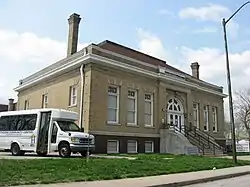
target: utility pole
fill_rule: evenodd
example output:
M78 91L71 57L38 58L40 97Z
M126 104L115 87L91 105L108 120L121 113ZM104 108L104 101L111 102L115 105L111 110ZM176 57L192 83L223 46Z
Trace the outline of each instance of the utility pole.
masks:
M230 71L229 54L228 49L227 34L226 29L226 25L241 9L246 5L250 3L250 1L247 1L247 2L240 6L227 20L224 18L223 17L222 22L223 30L225 47L226 61L227 79L228 88L229 100L230 119L231 130L232 138L232 142L233 160L236 165L237 163L236 144L235 135L235 131L234 114L233 109L232 92L231 80Z

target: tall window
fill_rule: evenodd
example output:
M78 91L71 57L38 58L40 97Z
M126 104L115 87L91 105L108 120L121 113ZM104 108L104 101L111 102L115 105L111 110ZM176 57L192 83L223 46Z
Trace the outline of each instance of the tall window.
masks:
M119 91L118 87L114 86L109 86L108 89L108 123L119 123Z
M144 119L145 126L153 126L153 94L150 94L146 93L145 96L144 101L145 99L145 104Z
M204 131L208 131L209 129L209 117L208 110L208 106L206 106L208 105L204 106Z
M74 86L70 86L70 96L69 105L71 106L75 106L77 103L77 88Z
M30 109L29 108L29 101L27 100L25 100L24 105L24 110Z
M212 107L212 114L213 122L212 120L213 126L213 131L216 132L218 131L218 121L217 116L218 118L217 113L217 107Z
M48 94L43 94L42 97L42 108L47 108L48 102Z
M198 103L194 103L193 106L193 110L194 124L195 127L199 128L199 104Z
M129 124L136 125L137 123L137 91L135 90L128 90L127 107L127 123Z

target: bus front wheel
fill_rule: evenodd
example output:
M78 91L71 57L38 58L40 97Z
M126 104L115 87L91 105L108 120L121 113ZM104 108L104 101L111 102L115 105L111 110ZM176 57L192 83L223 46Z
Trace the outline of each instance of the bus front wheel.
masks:
M59 148L59 155L64 158L69 157L70 157L71 153L71 150L69 145L65 143L64 143L60 145Z
M13 143L11 146L11 152L13 156L22 156L26 153L23 151L21 151L19 145L17 143Z

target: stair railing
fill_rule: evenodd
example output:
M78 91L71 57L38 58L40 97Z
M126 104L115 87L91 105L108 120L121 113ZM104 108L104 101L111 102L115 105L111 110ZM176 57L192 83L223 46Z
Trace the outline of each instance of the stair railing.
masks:
M190 127L185 127L189 130L187 131L191 131L194 132L195 135L199 137L204 141L206 141L209 148L209 149L214 151L214 153L216 149L218 149L222 151L223 153L225 150L225 148L217 144L212 136L207 133L203 131L202 131L196 127L194 126Z
M180 128L176 126L173 126L175 130L179 132L189 139L191 139L197 143L196 146L200 149L201 149L204 155L204 149L209 149L214 152L213 153L215 156L216 152L216 148L217 150L221 150L223 153L225 150L226 149L220 146L216 143L211 140L215 140L212 137L204 132L203 134L203 132L199 130L200 134L199 134L197 129L184 126ZM206 142L207 142L207 144L203 143ZM198 147L197 145L198 143Z
M191 131L187 131L189 130L184 126L180 128L176 126L172 126L173 129L174 127L174 130L180 133L186 137L188 140L189 138L189 142L190 141L196 142L194 143L196 147L197 146L200 151L202 151L203 156L205 152L205 149L207 145L203 143L200 139L200 137L194 136L195 135L189 132Z
M212 136L205 132L200 130L200 129L195 126L193 126L192 125L191 130L193 129L193 131L197 134L199 134L199 136L202 136L204 140L208 142L208 145L214 147L223 151L225 151L225 148L217 144L215 140Z

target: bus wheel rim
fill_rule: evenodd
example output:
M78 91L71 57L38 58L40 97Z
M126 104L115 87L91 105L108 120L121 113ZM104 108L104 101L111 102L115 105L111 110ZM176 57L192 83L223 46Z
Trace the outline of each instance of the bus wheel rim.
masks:
M16 154L17 154L18 150L17 146L15 146L17 145L13 146L13 153Z
M67 151L68 153L67 148L63 148L61 149L61 153L63 156L67 155Z

